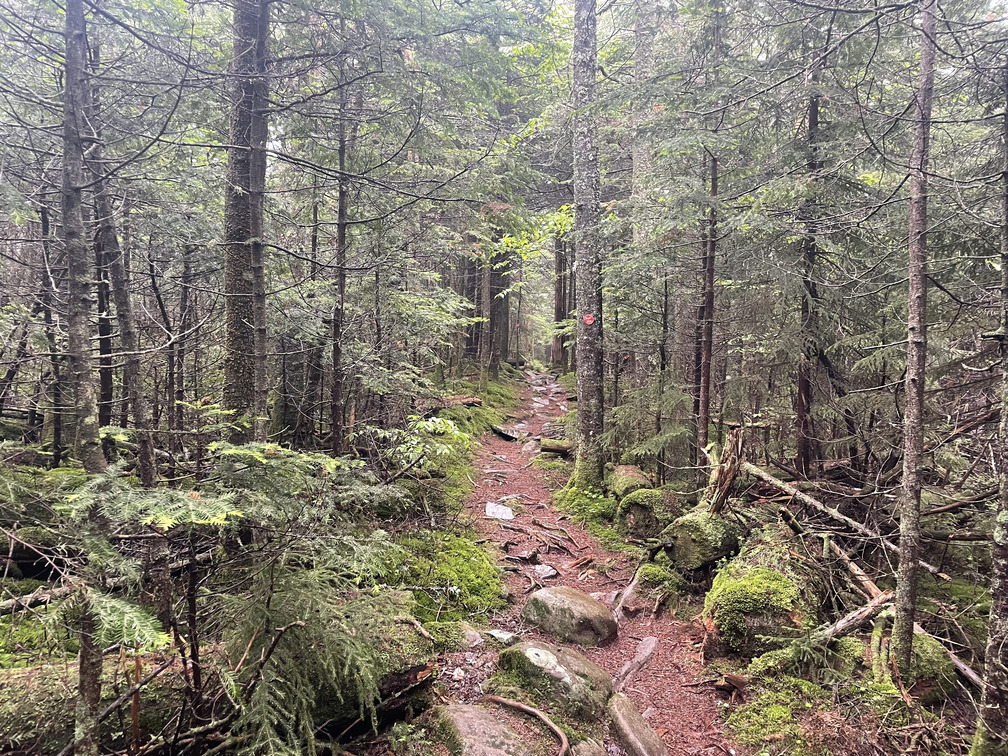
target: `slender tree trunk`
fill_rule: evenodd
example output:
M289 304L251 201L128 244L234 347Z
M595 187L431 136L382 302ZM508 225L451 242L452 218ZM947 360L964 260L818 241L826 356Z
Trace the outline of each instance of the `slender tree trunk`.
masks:
M342 454L345 434L343 411L344 399L344 372L342 362L342 347L346 285L346 265L349 198L349 182L347 174L347 139L346 123L347 87L343 86L340 95L340 118L338 126L338 160L339 170L337 206L337 285L335 310L333 316L332 355L333 380L331 390L331 422L332 426L331 451L334 455ZM345 27L345 20L340 23Z
M600 179L596 138L596 71L597 67L596 0L575 0L574 41L572 47L574 111L573 159L574 163L575 253L577 312L576 350L578 394L578 448L575 469L571 479L572 486L584 490L601 488L604 459L601 443L604 407L603 386L603 337L600 223Z
M921 469L923 462L923 412L926 348L927 207L929 143L936 50L935 40L937 0L921 0L922 22L920 68L915 111L915 133L910 165L911 181L910 196L908 266L909 291L908 308L908 341L905 385L904 446L902 486L899 505L900 517L900 555L897 577L894 626L892 633L891 652L900 670L909 672L912 656L913 631L919 574Z
M230 137L227 152L227 179L225 183L224 234L225 340L223 408L233 412L234 427L228 436L232 442L243 443L255 435L256 413L261 407L265 383L264 302L263 258L261 234L262 230L262 190L260 174L265 164L265 103L262 98L265 81L265 42L268 29L268 0L234 0L234 54L232 65L235 86L232 96Z
M484 245L478 258L480 315L481 319L479 330L478 359L480 369L479 388L482 393L486 391L490 375L493 349L492 312L492 258L488 248Z
M106 187L101 147L101 132L94 133L96 143L89 152L91 170L97 177L94 181L94 193L99 247L107 265L114 300L122 350L124 399L128 402L132 414L138 442L137 469L139 479L144 487L152 487L156 474L151 433L150 409L143 390L138 338L130 288L128 267L115 225ZM100 90L93 86L91 101L92 126L101 122ZM96 33L90 39L92 60L96 70L100 65L100 43Z
M969 756L1008 756L1008 63L1002 71L1003 100L1005 108L1002 127L1003 170L1002 175L1002 212L1000 234L1001 292L1001 322L998 334L1002 373L1001 388L1001 418L999 430L999 496L993 534L991 574L991 607L989 617L984 680L977 726Z
M109 288L108 258L100 237L95 240L95 259L97 314L99 397L98 402L98 421L100 427L111 426L114 400L114 380L112 364L112 318Z
M67 318L68 352L74 383L77 426L77 453L88 473L104 472L107 464L101 448L96 391L96 377L91 354L91 318L92 309L91 286L93 275L90 250L87 244L82 211L82 188L85 184L83 135L88 133L84 121L88 92L85 67L86 45L83 6L81 0L68 0L66 11L65 32L66 54L63 105L63 134L62 209L63 235L67 258L68 284Z
M811 449L814 439L812 416L812 389L811 374L814 369L818 335L817 320L818 291L813 277L818 250L813 219L805 218L805 230L802 240L803 287L801 307L801 329L802 349L799 358L796 405L796 468L803 476L807 476L811 465ZM809 98L807 123L808 157L807 165L811 179L815 180L820 167L817 143L820 99L817 93ZM818 83L813 78L813 87ZM804 214L810 213L806 207Z
M88 132L85 116L88 94L85 65L87 44L82 0L67 0L65 7L65 58L63 108L63 157L61 194L63 235L67 259L68 283L67 313L68 353L74 378L75 409L77 424L77 452L86 472L93 474L105 472L107 464L100 442L96 393L96 378L90 351L91 284L93 273L90 265L92 256L86 241L82 210L82 188L86 184L83 139ZM79 648L79 673L75 720L76 756L97 756L99 749L99 714L102 658L96 639L96 620L85 601L78 628ZM88 526L94 525L95 515L91 513Z
M562 237L558 234L554 239L554 327L558 328L567 317L566 306L566 267ZM551 363L554 368L562 372L566 372L566 357L563 345L563 337L558 333L553 336L551 351Z
M708 153L710 162L710 188L711 206L708 212L707 252L704 259L703 284L703 323L701 345L698 428L697 441L699 449L705 449L709 443L710 408L713 344L715 265L717 246L717 211L715 206L718 196L718 161L715 155Z

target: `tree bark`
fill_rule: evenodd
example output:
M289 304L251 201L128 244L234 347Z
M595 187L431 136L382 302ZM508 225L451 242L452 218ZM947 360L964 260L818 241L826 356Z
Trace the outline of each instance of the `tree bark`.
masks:
M602 483L603 455L601 444L603 428L603 325L602 309L600 222L600 180L596 139L596 117L595 113L597 53L595 0L576 0L572 56L573 62L574 127L573 146L574 176L576 308L577 319L576 348L576 369L578 389L578 451L571 486L582 489L599 489Z
M1004 163L1002 177L1002 213L1000 233L1001 293L1001 322L998 334L1001 363L1001 418L998 441L999 463L999 496L993 534L991 574L991 604L982 691L977 727L969 756L1008 756L1008 141L1002 141ZM1008 63L1003 70L1003 93L1005 110L1003 116L1003 140L1008 140Z
M929 142L936 49L935 40L937 0L921 0L922 25L920 67L915 112L915 133L910 165L911 178L910 199L908 263L909 288L907 365L905 382L904 447L902 486L900 498L900 557L897 575L895 616L892 634L891 651L899 669L906 672L910 669L919 571L921 470L923 462L923 410L926 353L927 209Z
M223 407L233 413L229 441L242 444L254 437L257 412L263 389L265 358L263 336L266 323L260 321L264 312L262 240L254 234L262 234L262 188L259 184L265 158L265 103L262 99L265 76L265 44L268 22L268 0L235 0L232 72L236 83L232 97L230 134L227 152L227 179L225 183L224 231L225 338Z
M91 283L93 279L90 250L87 244L82 211L82 189L86 184L84 173L84 134L88 133L84 119L88 93L85 68L86 50L84 13L81 0L69 0L66 8L65 31L65 80L63 98L63 156L61 197L63 237L67 258L68 284L67 318L68 354L74 379L75 411L77 421L76 452L88 473L103 473L107 464L101 448L96 391L96 377L90 348L91 330L90 317L92 312Z

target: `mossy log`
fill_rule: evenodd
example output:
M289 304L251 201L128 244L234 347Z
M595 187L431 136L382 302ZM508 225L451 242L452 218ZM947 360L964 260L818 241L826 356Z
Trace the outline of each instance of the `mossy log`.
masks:
M661 539L673 545L673 560L677 568L684 570L695 570L709 565L733 553L738 549L741 533L737 526L719 515L710 513L706 506L700 506L679 517L661 532Z
M778 529L769 529L751 538L740 553L717 576L705 599L704 616L726 646L734 650L750 653L766 650L763 638L799 637L818 624L818 609L824 589L823 582L810 562L800 558L789 548L786 535Z
M686 496L670 488L655 489L645 488L630 493L620 501L617 514L617 524L621 529L630 534L644 538L654 537L666 526L682 513Z
M618 500L638 490L650 487L651 483L645 474L638 467L631 465L620 465L615 468L609 476L607 484L609 492Z
M540 451L555 454L562 456L568 456L574 451L574 443L570 441L559 439L544 438L540 439Z

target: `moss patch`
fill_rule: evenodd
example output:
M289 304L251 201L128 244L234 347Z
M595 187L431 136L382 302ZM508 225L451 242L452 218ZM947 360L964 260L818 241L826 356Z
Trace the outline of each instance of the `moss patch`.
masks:
M409 553L404 569L404 582L416 591L417 617L424 621L456 621L469 618L482 619L505 606L505 596L500 571L483 549L469 538L444 532L437 531L404 539L402 543Z
M761 749L758 753L775 754L787 754L791 756L825 756L825 750L814 745L798 719L801 715L820 709L827 698L827 692L814 684L794 677L784 677L773 682L732 713L726 721L726 726L740 745Z
M712 619L723 642L734 650L752 649L758 642L753 631L780 624L781 619L790 615L796 608L799 602L799 588L789 579L780 573L764 568L758 568L742 571L728 568L719 573L706 597L704 609L705 615Z
M558 508L569 515L571 519L589 530L604 547L612 551L634 552L636 548L626 543L625 538L614 525L617 508L616 500L599 492L580 489L569 484L555 493L555 502Z
M631 492L620 501L617 516L618 525L627 532L642 537L657 537L661 530L681 514L682 504L681 496L673 490L668 488L655 489L645 488Z
M909 692L919 699L921 703L926 705L936 703L949 697L956 690L956 680L955 669L946 649L935 638L917 632L913 638L912 685Z

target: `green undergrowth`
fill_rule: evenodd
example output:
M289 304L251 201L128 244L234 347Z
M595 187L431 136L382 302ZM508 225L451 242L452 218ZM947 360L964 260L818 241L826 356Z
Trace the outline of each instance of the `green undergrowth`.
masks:
M599 542L604 547L612 551L639 552L638 548L627 543L624 536L620 533L615 524L615 519L617 512L617 502L613 497L594 491L579 489L569 484L554 494L554 499L558 509L566 514L575 522L588 530Z
M485 621L490 614L503 608L506 602L501 572L483 547L475 543L472 537L439 531L432 531L404 538L400 544L409 552L402 570L404 583L413 590L416 598L416 616L422 621L458 621L464 619Z
M557 379L557 383L567 392L569 396L576 396L577 392L577 381L575 371L560 374Z
M76 665L71 660L63 663L37 665L29 669L0 670L0 748L23 753L57 753L71 740L74 730L74 710L77 693ZM177 712L182 696L182 682L169 672L157 677L140 691L139 721L141 733L157 733L170 724ZM122 691L124 668L106 662L103 675L101 708L116 700ZM103 745L111 752L126 751L126 734L119 727L105 728L110 740ZM144 660L145 673L162 662L162 657L153 657ZM134 663L130 657L129 668Z
M508 414L516 408L520 400L520 385L513 381L506 380L488 383L485 391L480 394L478 384L466 381L454 381L450 388L450 393L480 395L483 403L479 406L456 406L440 411L437 417L451 422L464 434L473 440L490 430L491 426L506 423ZM473 464L473 446L462 438L449 438L444 440L452 452L439 458L430 466L438 482L437 488L449 509L459 510L474 484L477 473Z

